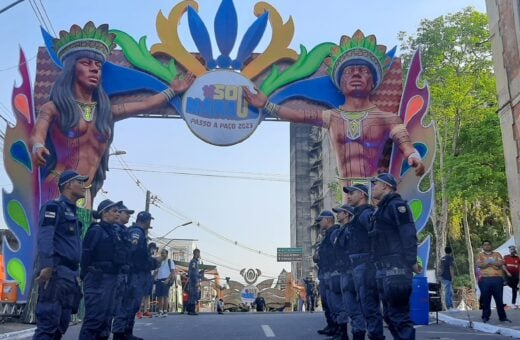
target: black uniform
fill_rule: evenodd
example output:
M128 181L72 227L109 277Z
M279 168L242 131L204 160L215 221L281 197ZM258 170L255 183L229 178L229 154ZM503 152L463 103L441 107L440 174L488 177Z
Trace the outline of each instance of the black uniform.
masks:
M102 221L101 222L92 224L87 232L83 244L83 250L81 262L82 277L84 282L85 304L85 315L80 333L79 339L92 339L110 336L111 322L114 313L115 303L115 290L117 286L118 275L127 261L126 256L126 245L125 241L117 231L115 225Z
M366 328L370 339L384 339L382 317L380 307L380 302L377 289L375 268L370 260L370 252L369 231L371 228L371 220L374 209L370 204L365 204L354 208L354 217L347 226L347 247L352 270L355 292L359 303L360 309L366 322Z
M318 278L320 282L319 287L319 292L321 297L322 305L325 315L328 327L331 328L335 328L336 324L332 316L330 305L331 301L328 301L329 295L330 279L333 268L333 260L335 257L332 237L333 233L340 227L338 225L334 225L327 230L325 235L319 245L317 250L319 258L317 262L319 269L318 274Z
M150 271L157 267L157 261L151 257L148 251L147 239L144 230L135 224L127 229L129 251L128 255L130 265L126 295L124 296L122 305L124 309L122 313L118 313L114 319L113 326L113 333L122 333L129 337L132 334L135 320L135 314L139 311L143 297L145 296L145 288L150 278Z
M374 258L377 270L377 280L379 293L383 302L383 316L394 338L399 339L415 339L415 331L410 316L410 298L412 287L412 266L417 263L417 242L416 229L410 209L406 201L404 201L398 193L392 192L382 198L374 215L372 229L370 234L372 243L372 254Z
M79 267L81 252L81 237L82 225L77 216L76 205L62 195L59 199L47 202L40 210L39 231L37 238L38 248L38 270L40 271L45 268L53 268L53 275L46 285L39 285L38 300L36 308L37 328L34 335L34 339L60 339L67 329L70 321L71 315L76 313L81 299L81 290L78 283Z

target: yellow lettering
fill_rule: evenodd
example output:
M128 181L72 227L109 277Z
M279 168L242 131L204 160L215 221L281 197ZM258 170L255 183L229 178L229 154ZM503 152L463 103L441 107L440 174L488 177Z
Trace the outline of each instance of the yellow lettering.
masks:
M237 88L236 86L228 85L225 89L225 99L228 100L236 100L237 98Z
M222 84L218 84L214 85L215 89L213 99L216 100L223 100L225 96L225 92L226 86Z

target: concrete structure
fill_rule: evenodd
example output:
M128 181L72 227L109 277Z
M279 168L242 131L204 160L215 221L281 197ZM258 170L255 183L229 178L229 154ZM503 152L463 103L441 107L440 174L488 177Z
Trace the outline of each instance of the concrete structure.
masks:
M167 251L168 250L170 258L176 261L188 262L192 259L193 255L193 251L197 246L197 240L193 239L182 239L160 238L152 238L151 242L155 242L160 249L166 246Z
M314 221L321 210L325 208L329 209L337 204L336 199L336 191L332 188L337 181L335 156L331 149L327 131L311 125L290 123L290 197L291 201L290 224L291 247L303 247L304 253L304 262L292 262L291 271L296 281L306 276L316 268L312 260L313 246L316 242L319 230L314 226Z
M489 18L490 37L492 45L498 96L499 115L501 126L505 157L507 181L512 223L516 240L520 240L520 108L520 2L516 0L486 0L487 11Z

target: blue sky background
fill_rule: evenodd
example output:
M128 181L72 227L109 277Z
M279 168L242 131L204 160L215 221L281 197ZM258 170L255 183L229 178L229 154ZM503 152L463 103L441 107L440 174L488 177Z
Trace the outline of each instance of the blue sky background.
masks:
M116 124L113 148L128 152L123 156L111 158L111 168L103 189L107 194L98 194L95 205L102 199L124 200L129 207L138 211L144 209L145 199L144 190L148 189L162 201L157 206L153 205L150 210L155 217L153 235L161 236L179 224L192 220L202 226L191 225L176 229L170 237L197 239L204 263L219 265L220 275L240 279L238 271L243 268L258 268L266 275L260 279L276 276L282 268L290 269L289 263L277 263L275 258L259 254L258 251L276 256L276 247L290 247L289 222L289 123L263 122L249 139L237 145L229 147L217 147L205 143L193 135L182 120L147 119L128 119ZM485 2L481 0L444 0L430 1L404 0L384 1L380 0L364 1L338 0L324 1L274 0L268 2L275 7L286 22L291 15L294 21L295 32L291 47L299 53L299 45L303 43L309 49L322 42L338 42L342 34L351 35L358 27L366 34L375 34L379 43L392 47L398 43L397 37L400 30L413 35L423 18L431 19L472 6L485 13ZM93 0L89 1L35 0L41 9L42 3L55 31L68 30L72 24L84 25L89 20L125 31L136 39L146 34L148 47L158 42L155 25L157 15L160 10L167 16L178 1L155 0L151 1ZM29 61L32 80L34 81L37 47L43 45L39 23L30 1L25 1L0 15L0 33L2 49L0 56L0 114L13 121L10 103L13 84L20 84L17 68L20 47L24 50ZM238 41L256 18L252 12L256 1L234 0L239 22ZM213 37L213 22L220 0L215 0L199 1L199 13ZM196 51L188 29L187 21L184 17L179 27L182 42L189 51ZM9 191L13 187L2 166L0 170L0 186ZM270 41L271 32L269 26L256 52L261 53ZM0 0L0 10L10 4L15 0ZM251 251L234 244L234 241L255 250ZM5 130L5 123L0 120L0 129ZM119 168L137 169L129 173ZM6 227L2 217L0 227Z

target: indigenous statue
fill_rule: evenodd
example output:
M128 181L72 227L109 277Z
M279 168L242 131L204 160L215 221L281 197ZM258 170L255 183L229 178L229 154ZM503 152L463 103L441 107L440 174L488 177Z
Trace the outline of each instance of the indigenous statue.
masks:
M108 32L108 25L104 24L96 28L92 22L88 22L83 29L76 25L72 26L70 32L62 31L59 38L54 40L54 49L63 66L62 70L50 92L50 101L40 107L29 143L34 164L41 167L42 189L42 202L58 196L56 181L63 169L73 169L89 177L91 182L90 199L86 203L86 207L90 207L93 198L102 185L108 168L109 148L114 136L114 122L126 118L161 107L173 99L176 94L184 92L194 80L194 76L190 73L182 80L174 79L167 90L149 97L142 101L111 105L110 99L103 89L101 82L103 64L114 46L114 34Z
M345 98L344 104L336 108L327 110L299 110L271 103L264 94L259 91L255 94L244 86L244 96L251 105L263 109L272 116L298 123L306 123L320 126L328 130L332 147L336 155L338 173L344 185L349 185L353 182L363 181L389 169L384 164L384 150L389 138L393 141L407 160L408 164L414 168L417 176L423 175L425 170L420 154L414 147L402 119L395 113L382 111L372 103L370 96L381 84L384 76L391 64L391 58L385 54L387 47L376 44L376 39L373 35L366 37L358 30L351 38L343 35L340 45L332 47L329 59L325 59L330 76L335 86L341 91Z
M5 168L13 183L13 192L3 192L3 206L6 223L16 235L20 244L20 249L3 248L7 274L19 284L19 302L26 302L30 305L25 320L31 321L32 302L36 301L33 293L31 277L36 255L36 235L38 231L39 210L42 204L59 197L57 181L64 169L71 169L87 176L90 189L84 201L78 201L79 206L90 209L94 197L106 178L110 145L113 139L115 122L145 112L150 112L172 101L176 94L184 92L194 81L194 75L188 72L182 80L175 76L168 87L160 81L152 90L159 93L147 97L142 101L113 105L102 85L103 72L116 65L105 63L114 46L115 35L109 32L106 24L96 27L91 21L82 28L74 24L69 32L61 31L58 40L44 35L49 55L62 69L50 92L50 100L40 106L36 115L25 55L21 52L19 69L23 80L22 84L14 89L12 98L13 110L17 120L16 126L7 128L4 146ZM90 210L80 210L77 215L85 222L90 220ZM117 66L120 71L138 73L138 71ZM133 82L126 78L127 83Z

